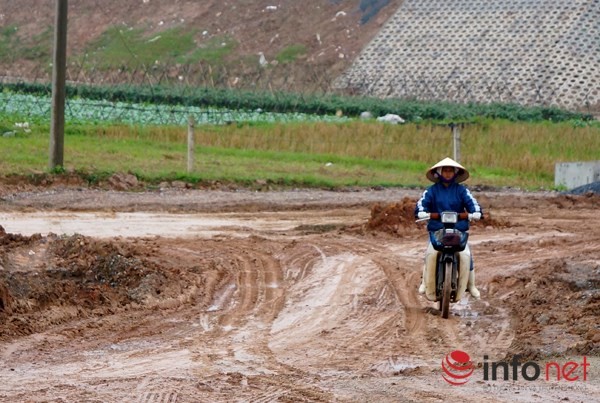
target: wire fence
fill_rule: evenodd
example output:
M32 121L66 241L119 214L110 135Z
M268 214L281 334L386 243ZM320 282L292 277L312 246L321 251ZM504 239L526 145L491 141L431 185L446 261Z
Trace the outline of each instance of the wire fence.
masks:
M284 123L298 121L306 122L315 121L329 121L334 122L347 121L347 117L331 115L319 115L295 112L281 113L265 111L261 109L247 110L240 108L229 109L162 104L147 104L120 102L101 101L77 98L67 99L65 110L65 119L69 121L115 123L121 123L133 125L186 125L189 117L193 117L197 124L221 125L248 122L279 122ZM49 118L51 111L51 95L42 96L12 93L0 93L0 112L7 114L15 114L24 118L34 119Z
M316 64L299 62L292 64L272 65L262 68L253 61L241 62L234 66L216 65L209 62L200 61L193 64L181 64L165 61L158 65L124 66L120 68L102 68L84 61L73 61L67 66L66 75L67 83L75 85L109 86L138 85L179 87L183 92L197 88L222 88L253 91L272 91L314 94L324 94L337 92L334 86L335 78L341 73L338 69L334 69L328 64ZM24 76L0 75L0 82L5 83L27 82L32 83L50 83L52 70L38 66L32 69Z
M174 67L116 71L106 73L69 70L68 85L109 88L118 88L117 92L122 95L130 91L136 92L140 85L151 94L155 92L162 95L160 103L124 101L125 95L118 102L110 99L88 99L79 95L66 98L65 113L67 121L112 122L133 125L186 125L190 115L199 125L208 124L222 125L245 122L339 121L349 120L346 113L337 116L331 110L321 113L300 112L301 108L294 109L294 104L287 106L285 114L262 107L248 107L246 100L229 99L226 107L209 106L198 100L197 91L224 88L234 90L285 94L293 90L292 81L280 80L275 72L257 74L246 82L256 79L249 87L239 83L237 87L222 84L233 81L225 69L208 75L209 69L188 66L177 71ZM498 102L509 104L523 104L522 91L518 92L503 80L470 81L453 78L440 79L421 76L397 77L388 82L363 76L344 82L323 79L327 72L313 70L312 92L306 91L295 102L299 103L328 94L342 94L361 97L390 98L397 100L398 112L390 111L409 119L401 110L401 101L452 102L457 104L454 115L477 113L478 94L483 91ZM0 91L0 113L21 115L25 118L51 118L51 90L47 76L32 77L30 83L44 84L47 93L34 95L12 91ZM535 85L527 91L534 100L551 99L559 95L558 89ZM598 103L592 105L593 97L591 93L582 103L586 106L579 111L591 115L598 115L600 111ZM25 82L20 77L0 77L0 86ZM448 116L435 116L436 111L430 108L432 116L420 117L444 119ZM541 103L549 108L555 107L551 102ZM164 88L170 88L169 96L163 94ZM205 75L195 73L202 70ZM273 102L279 102L276 95Z
M332 86L333 78L327 77L327 71L323 67L315 66L304 69L304 83L294 79L294 74L284 74L279 67L249 71L242 80L236 73L230 73L226 67L214 68L207 64L200 63L193 66L169 66L101 71L80 66L69 66L67 70L67 85L75 87L80 86L109 88L118 87L121 92L134 91L142 86L152 93L169 88L172 98L185 99L201 90L221 89L274 94L297 93L303 97L320 96L334 92ZM236 105L236 99L229 99L227 108L171 103L155 104L86 99L77 97L67 97L65 109L66 119L117 122L132 124L185 125L191 115L198 124L229 124L237 122L339 121L348 119L340 116L322 116L294 111L287 113L279 113L257 108L249 109L241 105ZM49 72L42 70L33 70L27 78L6 76L0 77L0 84L42 84L47 89L45 94L35 95L6 91L0 93L0 112L15 113L28 117L50 117L51 92ZM293 72L300 67L290 67Z
M213 124L220 125L244 122L339 121L348 120L343 116L335 116L331 110L321 113L301 113L292 106L283 114L265 108L248 106L231 98L226 108L192 103L198 100L192 96L202 89L225 89L243 92L280 94L293 93L301 94L302 101L325 95L337 94L364 97L383 98L411 102L449 102L469 106L469 114L477 113L477 106L492 102L520 105L536 105L550 108L561 107L554 101L565 98L562 88L532 80L524 87L522 83L514 83L507 77L493 79L483 77L478 80L468 80L457 74L439 77L423 74L406 74L388 79L369 70L354 69L336 78L327 66L305 65L291 65L252 69L250 64L231 71L227 66L215 67L208 63L197 63L193 65L163 64L136 68L102 69L81 62L69 64L66 75L68 85L107 88L116 88L123 93L143 87L151 93L170 89L170 95L161 98L161 103L113 101L109 99L87 99L81 96L67 97L65 112L67 121L115 122L136 125L186 125L190 116L199 124ZM49 118L51 113L50 71L39 68L31 71L26 78L5 76L0 78L0 85L26 82L45 85L46 93L40 96L8 91L0 92L0 112L18 114L26 118ZM578 112L596 116L600 115L597 89L590 88L580 99L572 100L579 104ZM442 120L448 116L436 116ZM238 74L243 70L245 75Z

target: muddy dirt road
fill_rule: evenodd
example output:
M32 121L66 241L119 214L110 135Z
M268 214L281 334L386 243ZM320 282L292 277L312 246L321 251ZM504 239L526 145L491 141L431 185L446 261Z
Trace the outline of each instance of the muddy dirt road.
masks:
M471 242L482 300L465 299L451 308L451 317L445 321L417 291L427 237L423 227L414 223L411 214L419 190L392 190L345 192L303 191L270 192L173 190L132 193L68 188L2 192L0 211L0 297L0 402L185 402L276 401L297 402L498 401L599 401L600 389L600 196L569 196L552 193L473 192L490 217L471 229ZM442 378L441 360L454 350L466 351L476 367L464 386L452 386ZM502 366L496 369L497 379L492 380L492 363L507 360L507 376L518 380L504 380Z

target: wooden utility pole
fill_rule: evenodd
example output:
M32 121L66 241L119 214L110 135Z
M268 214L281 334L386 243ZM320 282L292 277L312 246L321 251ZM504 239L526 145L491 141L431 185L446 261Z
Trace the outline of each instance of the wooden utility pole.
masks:
M452 131L453 137L453 156L455 161L460 163L461 154L460 151L460 133L459 126L456 124L452 123L450 126Z
M54 39L53 71L52 82L52 107L51 126L49 156L49 169L52 170L63 166L64 144L65 109L66 87L66 61L67 39L68 0L56 0L55 32Z

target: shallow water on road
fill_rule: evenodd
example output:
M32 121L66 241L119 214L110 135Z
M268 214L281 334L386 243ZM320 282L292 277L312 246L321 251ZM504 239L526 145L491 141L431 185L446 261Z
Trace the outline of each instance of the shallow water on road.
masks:
M175 237L208 237L216 235L234 235L247 236L250 231L268 232L273 231L278 232L292 230L300 226L321 225L346 225L357 219L350 219L344 214L332 214L326 219L322 215L307 217L305 213L297 212L195 214L149 213L55 212L0 213L0 223L8 233L17 233L27 236L37 233L44 235L49 233L70 235L77 234L96 237L143 237L152 236Z

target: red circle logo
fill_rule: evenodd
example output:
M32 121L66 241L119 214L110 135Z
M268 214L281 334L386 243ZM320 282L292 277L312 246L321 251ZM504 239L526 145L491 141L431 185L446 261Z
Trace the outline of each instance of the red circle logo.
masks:
M469 354L463 351L455 350L444 357L442 361L443 377L445 381L452 385L456 386L465 384L474 371L474 365L470 358Z

